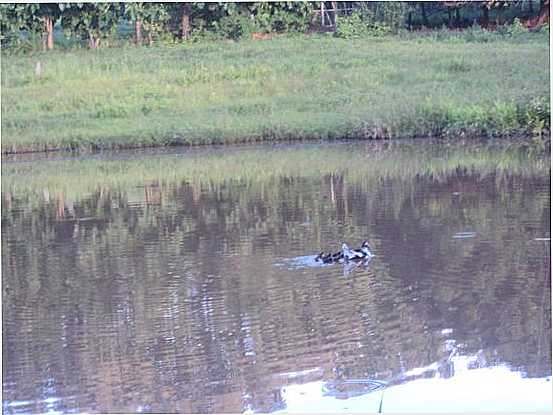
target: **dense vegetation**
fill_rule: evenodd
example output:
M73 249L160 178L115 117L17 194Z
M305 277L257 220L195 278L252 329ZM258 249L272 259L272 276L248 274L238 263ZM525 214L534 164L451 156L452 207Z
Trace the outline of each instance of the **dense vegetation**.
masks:
M218 38L236 39L250 36L254 33L287 32L302 32L317 30L335 30L338 36L348 37L366 33L380 35L405 29L434 28L444 26L451 28L461 28L477 24L490 29L517 19L528 20L528 26L535 26L537 17L548 20L548 0L523 0L511 1L487 0L472 2L457 1L425 2L286 2L202 3L90 3L0 4L0 25L2 44L16 50L20 49L27 50L42 42L45 49L53 49L56 42L62 46L73 45L87 45L91 48L114 44L131 38L138 44L160 41L212 40Z

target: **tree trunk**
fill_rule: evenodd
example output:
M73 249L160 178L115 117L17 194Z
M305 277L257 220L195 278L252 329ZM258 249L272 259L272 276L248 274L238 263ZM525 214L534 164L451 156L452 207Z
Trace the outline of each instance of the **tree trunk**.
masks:
M184 3L182 4L181 15L181 39L186 41L189 37L190 33L190 17L191 7L189 3Z
M421 15L422 13L423 26L428 27L428 21L426 11L426 6L424 2L422 2L420 3Z
M44 49L46 50L50 50L54 49L53 23L53 19L49 16L45 16L44 19L46 35L44 39Z
M336 0L331 2L333 10L332 16L333 16L332 22L334 31L336 31L337 27L337 4Z
M485 3L482 6L482 10L483 14L482 15L482 19L481 26L484 27L488 27L489 21L489 11Z
M137 19L135 22L135 43L138 45L142 44L142 25L141 21Z
M537 16L531 19L526 22L526 27L532 29L545 23L549 23L550 19L549 14L550 13L549 6L549 0L544 0L540 2L541 6Z
M531 16L533 13L533 0L529 0L528 3L528 10Z
M412 14L410 11L408 14L407 25L409 30L412 30Z
M539 13L539 17L538 21L540 25L542 24L549 23L550 19L550 4L549 0L542 0L540 9Z
M456 27L459 28L461 27L461 23L460 10L459 8L456 8L455 12L456 22Z
M89 40L89 47L92 49L96 49L99 47L100 43L100 38L95 36L96 35L91 34Z
M452 17L451 10L448 6L447 8L448 18L448 27L452 28Z
M90 49L96 49L99 47L101 34L100 23L100 18L99 11L96 11L91 17L90 23L88 27L89 41L89 45Z

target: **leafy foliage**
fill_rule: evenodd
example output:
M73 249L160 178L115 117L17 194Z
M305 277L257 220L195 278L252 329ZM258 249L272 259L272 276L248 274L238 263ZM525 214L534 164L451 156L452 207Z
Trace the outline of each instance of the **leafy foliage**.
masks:
M383 32L394 32L404 27L408 5L403 2L392 1L394 2L375 2L363 3L360 10L364 21L366 21L369 28L373 28L372 32L376 33Z
M374 37L380 37L392 32L392 28L384 23L379 21L374 21L369 24L360 12L355 12L348 16L340 19L338 21L336 33L338 37L345 38L358 38L371 36Z
M2 46L33 48L36 39L44 36L45 31L52 32L52 23L60 25L66 35L85 42L92 48L100 46L102 40L114 35L116 28L132 23L140 44L144 36L150 44L154 41L197 40L223 38L235 39L247 38L253 32L282 32L294 33L317 29L320 24L316 12L321 2L302 2L282 1L278 2L254 2L236 3L222 2L162 3L137 2L123 3L80 3L22 4L16 3L0 5L0 24ZM499 21L515 22L512 26L499 30L515 36L526 30L520 19L529 17L538 11L537 0L523 0L512 2L490 0L485 2L350 2L337 5L340 11L336 17L336 31L339 37L350 38L366 36L381 36L391 33L397 33L406 27L410 28L452 26L467 28L476 23L487 27L488 21L500 25Z
M369 33L368 27L362 17L361 13L355 12L350 15L339 19L339 23L337 25L337 29L336 33L338 37L349 39L352 38L357 38L367 36Z
M528 32L528 30L522 23L519 18L515 18L512 24L506 27L506 31L509 35L513 35L515 36L523 34Z
M20 32L28 28L28 5L24 4L4 4L0 4L0 39L3 46L9 44L15 44L20 45L25 39L20 35Z
M167 23L170 19L169 10L162 5L154 3L139 2L137 3L126 3L125 6L124 17L133 22L139 22L150 42L160 37L165 32Z
M19 46L23 44L31 38L36 37L41 37L46 30L45 18L49 18L53 20L57 20L61 14L64 6L53 3L51 4L40 4L36 3L24 4L15 3L13 4L0 4L0 40L3 46L9 45L13 44ZM27 36L21 36L22 32Z
M212 27L217 35L225 38L237 40L244 37L248 37L253 32L257 30L257 27L252 18L244 13L233 13L233 14L225 16L219 20L212 23Z
M121 3L67 3L61 5L63 12L61 22L66 34L72 34L83 40L88 40L90 48L97 48L101 40L107 36L114 33L118 22L123 13L123 9Z

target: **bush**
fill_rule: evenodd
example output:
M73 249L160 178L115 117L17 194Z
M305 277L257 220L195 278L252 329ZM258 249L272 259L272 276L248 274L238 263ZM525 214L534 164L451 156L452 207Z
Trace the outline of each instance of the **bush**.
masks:
M214 41L220 39L220 35L216 32L208 28L206 22L202 19L194 19L192 29L189 37L189 41L193 42L210 41Z
M520 36L520 35L528 33L528 29L524 26L518 18L515 18L512 24L508 25L503 28L501 28L501 32L502 32L507 35L512 36Z
M551 119L550 110L550 100L544 97L541 98L537 97L532 100L526 109L525 115L526 121L531 128L533 136L541 136L548 133L551 129L550 123Z
M368 27L364 21L360 13L354 12L350 16L342 17L338 18L337 22L336 35L339 37L348 39L353 38L357 38L367 36L369 32Z
M373 37L381 37L391 33L393 29L385 23L380 21L371 21L364 16L361 12L355 12L348 16L337 18L337 26L336 35L339 37L348 39L352 38Z
M408 5L404 2L374 2L364 3L361 9L361 13L369 28L372 28L374 33L377 34L383 32L396 32L405 26L406 15Z
M256 27L255 24L250 17L244 14L234 14L222 17L219 21L214 21L212 25L218 35L225 38L237 40L241 38L249 37L252 32L256 31Z
M278 32L305 32L309 28L310 20L310 16L309 11L303 10L294 10L276 9L272 16L271 23L271 30Z
M254 3L254 10L252 10L256 31L267 32L303 32L307 31L310 25L313 14L314 4L307 2L264 2L260 3Z

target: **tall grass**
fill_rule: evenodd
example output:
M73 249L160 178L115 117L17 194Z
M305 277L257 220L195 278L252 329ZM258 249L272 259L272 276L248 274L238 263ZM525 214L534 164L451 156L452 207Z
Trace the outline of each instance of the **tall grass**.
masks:
M549 126L549 51L546 37L537 33L520 41L498 36L489 42L452 42L430 37L403 40L398 38L346 40L321 36L281 38L264 41L221 42L136 48L131 46L93 51L78 50L38 53L28 56L3 55L2 63L2 151L9 152L29 150L109 148L321 138L325 139L421 136L496 135L504 136L541 131ZM39 77L35 72L36 63L40 61L43 69Z

